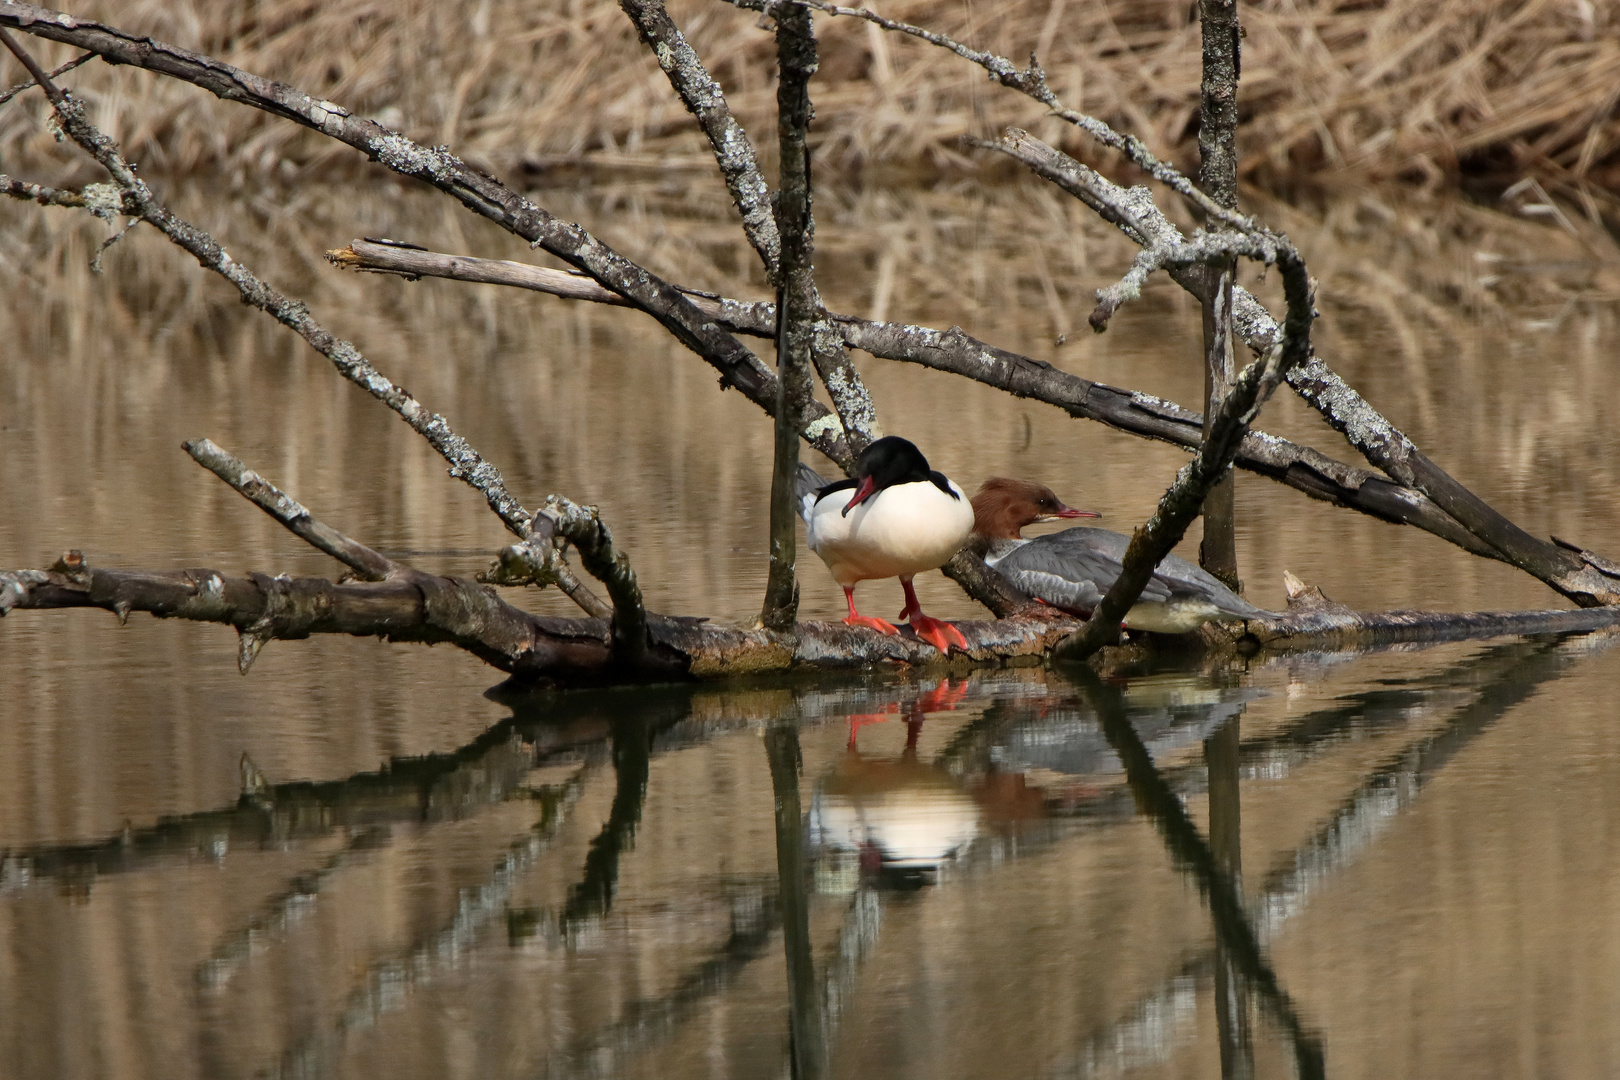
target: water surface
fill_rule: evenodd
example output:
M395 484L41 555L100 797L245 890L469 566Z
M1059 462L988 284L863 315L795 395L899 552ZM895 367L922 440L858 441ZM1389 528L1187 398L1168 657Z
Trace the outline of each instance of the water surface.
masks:
M14 614L0 636L0 1076L761 1076L788 1070L788 941L807 946L834 1076L1154 1076L1287 1075L1320 1057L1331 1076L1610 1076L1620 1069L1615 970L1620 954L1615 654L1607 637L1528 639L1087 678L1037 670L518 696L488 693L495 674L464 653L353 640L271 643L244 680L223 628L69 612ZM100 277L84 267L101 234L64 212L0 206L0 274L17 302L0 311L0 564L38 567L73 546L101 565L335 572L179 451L182 438L211 436L351 535L428 568L473 573L505 535L414 435L294 340L141 229L110 251ZM408 188L360 186L337 199L243 191L235 201L171 180L170 196L468 436L530 505L552 490L601 505L659 610L747 619L763 589L769 421L641 317L489 288L337 274L317 256L357 235L392 235L449 251L533 259L490 227ZM1322 278L1321 351L1438 460L1525 526L1616 554L1620 448L1611 376L1616 268L1559 234L1456 204L1404 205L1366 194L1311 212L1273 207ZM1151 290L1101 337L1079 334L1092 290L1122 270L1131 253L1064 201L1031 185L964 182L925 192L829 192L819 233L825 293L835 308L964 328L1091 378L1196 402L1196 312L1170 289ZM909 435L966 487L993 473L1038 477L1122 530L1142 519L1185 456L934 374L859 357L888 431ZM1283 568L1362 608L1560 606L1538 582L1416 534L1240 477L1239 558L1254 601L1279 606ZM677 280L746 297L764 293L720 201L678 176L541 197ZM804 933L784 923L770 748L797 742ZM1348 458L1344 445L1297 403L1279 398L1260 424ZM813 562L802 576L807 615L842 614L838 589ZM1210 915L1221 887L1259 938L1258 965L1244 966L1241 929ZM929 608L966 618L975 608L939 577L919 584ZM565 601L529 591L513 601L565 613ZM862 591L873 611L899 599L877 584Z

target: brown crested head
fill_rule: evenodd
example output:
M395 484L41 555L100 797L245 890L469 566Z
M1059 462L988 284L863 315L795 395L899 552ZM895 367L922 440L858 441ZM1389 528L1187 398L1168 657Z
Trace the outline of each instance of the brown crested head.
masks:
M1008 539L1021 539L1021 528L1031 524L1061 518L1100 517L1098 513L1072 509L1061 502L1050 488L1034 482L994 476L985 481L972 501L975 514L974 533L987 540Z

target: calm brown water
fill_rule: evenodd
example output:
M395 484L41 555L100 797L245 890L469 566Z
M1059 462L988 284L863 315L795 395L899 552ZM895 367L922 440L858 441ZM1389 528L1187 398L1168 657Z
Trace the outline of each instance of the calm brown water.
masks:
M498 698L493 672L459 652L344 640L272 643L244 680L224 629L76 612L7 617L0 638L0 1076L785 1076L789 997L768 750L791 727L800 744L809 948L835 1076L1218 1076L1223 1068L1216 986L1235 931L1211 920L1184 825L1238 839L1245 909L1264 943L1264 968L1246 970L1255 1075L1289 1076L1300 1044L1322 1050L1330 1076L1599 1077L1620 1073L1619 660L1608 639L1516 640L1135 676L1104 687L1046 671L991 672L949 684L886 678ZM473 573L506 538L498 524L403 425L154 237L132 232L96 277L84 268L101 233L63 212L0 206L0 274L13 301L0 311L0 565L40 566L70 546L102 565L334 572L178 450L182 438L213 437L348 533L430 568ZM318 253L365 234L498 257L533 255L463 212L386 183L322 200L169 181L173 199L466 434L531 505L553 490L602 506L658 609L746 619L762 590L769 421L638 316L489 288L339 275ZM1461 206L1352 197L1313 214L1273 207L1322 278L1321 352L1436 458L1526 527L1620 553L1620 395L1613 394L1616 264L1558 233ZM963 183L926 192L828 193L818 236L832 306L964 328L1086 376L1196 402L1196 312L1161 287L1099 337L1081 333L1091 289L1117 275L1130 253L1064 202L1032 186ZM887 430L908 435L965 486L997 473L1041 478L1123 530L1144 517L1184 456L929 372L863 360ZM1558 607L1537 582L1434 541L1240 477L1240 559L1255 602L1280 606L1285 567L1358 607ZM542 202L680 281L752 297L762 289L704 175L546 193ZM1341 443L1293 400L1277 400L1260 425L1347 457ZM814 562L803 573L807 615L841 614L838 589ZM921 595L947 616L975 610L937 577ZM273 786L240 803L244 753ZM1160 772L1122 769L1135 730ZM1267 980L1280 987L1300 1033L1285 1030ZM528 595L536 610L568 611L555 596Z

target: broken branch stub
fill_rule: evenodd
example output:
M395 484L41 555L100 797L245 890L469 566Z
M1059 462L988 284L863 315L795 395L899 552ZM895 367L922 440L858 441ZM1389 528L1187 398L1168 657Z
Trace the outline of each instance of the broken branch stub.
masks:
M614 654L627 666L637 666L643 661L648 645L647 616L641 590L627 556L615 548L611 532L594 506L582 507L559 495L548 496L541 511L551 522L557 534L567 539L579 551L584 568L604 584L612 601L611 636Z

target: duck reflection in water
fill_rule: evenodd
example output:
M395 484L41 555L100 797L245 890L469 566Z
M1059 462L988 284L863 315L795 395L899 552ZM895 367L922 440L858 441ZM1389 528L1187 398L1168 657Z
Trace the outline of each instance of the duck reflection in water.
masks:
M818 890L837 893L855 888L862 881L881 886L914 887L932 882L944 864L972 856L984 842L1016 838L1019 851L1051 839L1060 819L1130 814L1130 804L1120 802L1121 766L1093 710L1065 684L1032 696L1028 683L1013 694L990 692L972 678L964 682L944 681L908 700L887 700L873 711L849 715L846 752L816 785L809 822L810 841L816 852ZM1139 680L1126 691L1133 726L1154 755L1174 759L1201 746L1207 736L1243 709L1258 690L1207 686L1199 676L1180 674ZM979 714L964 724L958 722L938 754L919 755L918 743L928 716L961 710ZM873 740L884 741L871 727L896 718L905 723L905 742L898 755L872 751Z
M943 863L964 853L985 831L1011 819L1042 815L1041 795L1024 787L1021 776L990 774L970 786L939 763L920 760L916 744L928 715L956 710L968 693L970 684L945 680L908 703L890 702L880 712L850 715L847 752L817 787L809 819L813 843L836 868L841 855L855 854L854 866L842 865L864 879L887 886L914 887L930 882ZM861 728L901 716L906 728L906 742L898 758L861 752L858 745ZM823 873L822 884L837 888ZM833 869L832 877L850 876Z

